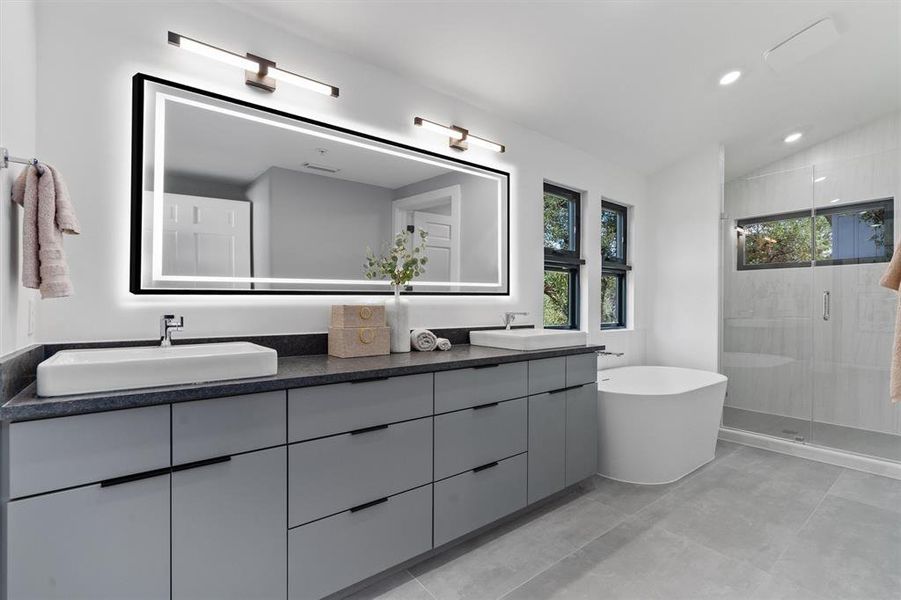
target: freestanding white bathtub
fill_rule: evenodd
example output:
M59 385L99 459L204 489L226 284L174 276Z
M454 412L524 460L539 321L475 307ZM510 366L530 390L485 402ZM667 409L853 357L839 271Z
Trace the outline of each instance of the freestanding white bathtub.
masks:
M713 459L728 379L719 373L683 368L648 366L633 366L603 370L598 373L598 390L600 435L599 473L605 477L630 483L645 484L662 484L676 481Z

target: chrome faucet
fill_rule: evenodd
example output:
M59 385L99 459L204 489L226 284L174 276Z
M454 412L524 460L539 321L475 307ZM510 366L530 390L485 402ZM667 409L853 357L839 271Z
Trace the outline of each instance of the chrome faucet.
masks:
M179 316L177 321L175 315L168 314L162 316L160 320L160 345L163 347L171 346L171 335L172 331L183 331L184 327L184 316Z
M511 328L511 324L515 321L516 316L525 316L529 314L528 312L504 312L504 319L505 329L509 330Z

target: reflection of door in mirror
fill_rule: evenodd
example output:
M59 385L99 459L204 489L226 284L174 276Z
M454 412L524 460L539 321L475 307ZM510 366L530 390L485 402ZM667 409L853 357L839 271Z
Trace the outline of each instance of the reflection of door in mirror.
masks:
M250 277L251 271L250 202L166 193L164 197L163 275L234 277ZM249 288L249 283L220 284L220 287Z
M460 210L461 190L459 185L454 185L394 200L394 229L399 232L412 224L415 233L424 229L428 234L425 251L429 261L425 273L418 279L422 281L460 281ZM414 243L418 242L418 233L414 237Z

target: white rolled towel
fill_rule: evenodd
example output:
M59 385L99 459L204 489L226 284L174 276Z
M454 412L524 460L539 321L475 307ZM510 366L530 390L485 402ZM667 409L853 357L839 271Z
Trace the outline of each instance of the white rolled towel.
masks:
M416 350L426 352L435 350L437 343L437 336L429 330L419 328L421 329L414 329L411 333L411 344Z
M452 345L450 341L446 338L437 338L437 349L442 351L446 351L451 349Z

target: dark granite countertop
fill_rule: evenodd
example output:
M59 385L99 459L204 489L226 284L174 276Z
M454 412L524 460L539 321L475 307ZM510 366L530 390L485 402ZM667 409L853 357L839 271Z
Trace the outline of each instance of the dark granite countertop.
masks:
M6 403L0 407L0 421L22 421L229 396L251 393L338 383L368 379L439 371L593 352L604 348L594 345L531 351L521 351L466 345L459 345L446 352L414 352L371 357L343 359L321 354L279 357L278 374L269 377L222 381L45 398L36 395L36 384L32 383Z

